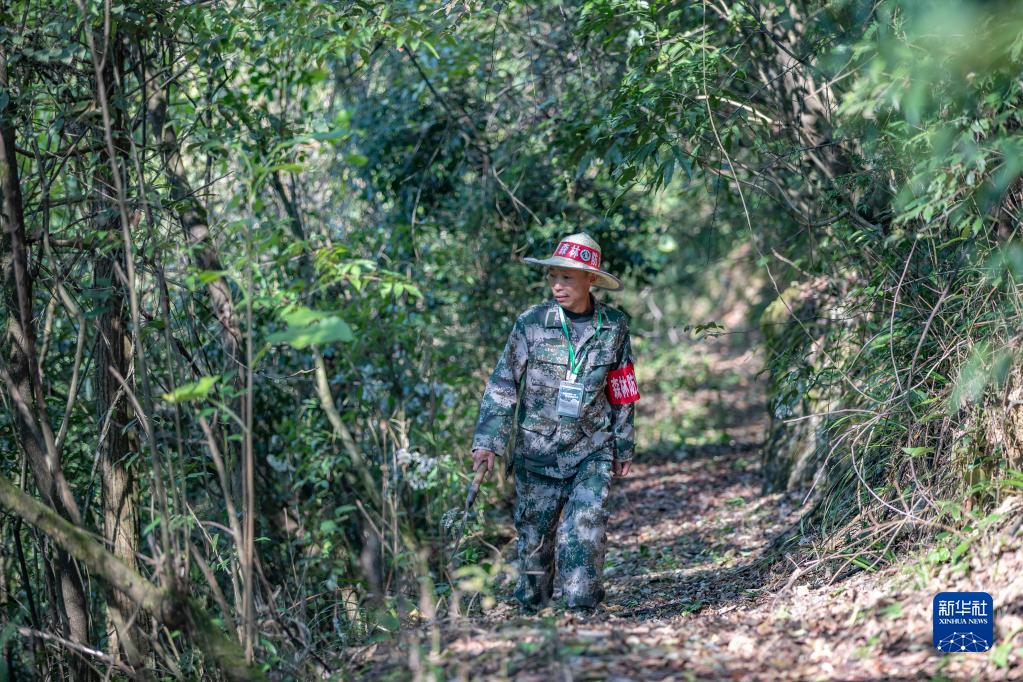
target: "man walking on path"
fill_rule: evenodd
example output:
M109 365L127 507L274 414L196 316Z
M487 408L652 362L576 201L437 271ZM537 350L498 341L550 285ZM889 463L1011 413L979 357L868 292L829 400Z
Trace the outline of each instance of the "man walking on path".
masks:
M514 414L521 399L513 457L517 497L514 514L520 569L515 597L527 610L543 607L553 595L556 563L563 598L569 608L593 608L603 599L602 570L605 552L610 478L628 475L634 451L634 404L638 399L627 319L623 313L596 300L590 292L591 286L616 291L624 287L619 279L600 269L601 252L597 242L584 232L565 237L548 259L525 258L526 263L547 267L552 298L525 311L517 320L486 388L473 441L474 470L493 467L495 453L504 453L512 433Z

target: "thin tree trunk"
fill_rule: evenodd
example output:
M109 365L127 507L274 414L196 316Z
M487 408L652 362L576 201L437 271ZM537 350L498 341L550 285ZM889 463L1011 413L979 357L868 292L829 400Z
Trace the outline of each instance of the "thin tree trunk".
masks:
M175 129L167 120L167 94L165 89L159 88L148 94L146 105L154 136L158 141L165 167L164 171L170 183L172 199L182 228L197 268L204 271L221 272L223 268L219 254L210 232L206 210L191 186L185 170ZM231 368L236 370L235 383L240 390L245 383L240 369L242 365L240 355L241 333L230 288L225 278L217 277L208 282L206 286L211 307L221 326L221 338L226 355L231 362ZM146 82L155 84L160 82L148 68L143 71Z
M81 515L58 460L54 437L45 410L40 372L35 353L35 333L32 309L33 284L29 267L23 205L15 151L14 102L9 102L0 119L0 189L3 194L0 247L0 267L3 277L3 299L8 312L0 371L13 405L18 434L41 495L47 504L65 518L76 524L81 524ZM57 551L56 568L66 637L77 644L89 645L89 617L83 576L65 552ZM9 90L6 55L0 51L0 87ZM91 670L79 660L72 663L78 678L84 679L91 676Z
M96 145L101 151L94 172L94 211L97 234L109 235L98 240L105 247L97 253L94 263L94 283L105 295L96 297L100 308L99 331L95 355L96 409L100 421L109 413L110 425L105 438L100 444L99 461L101 476L104 538L112 553L132 571L138 572L139 528L138 485L135 473L127 464L132 448L125 428L131 419L128 401L110 369L123 377L128 377L132 351L124 288L115 271L117 259L122 257L120 213L115 202L111 170L114 166L100 138ZM144 646L132 601L125 594L111 589L108 598L108 616L109 654L116 660L122 652L131 668L138 669L143 665ZM108 58L104 60L104 87L115 88L114 68L123 62L121 43L116 34L111 37ZM123 116L121 108L114 108L113 133L122 161L116 167L127 167L126 153L123 147Z

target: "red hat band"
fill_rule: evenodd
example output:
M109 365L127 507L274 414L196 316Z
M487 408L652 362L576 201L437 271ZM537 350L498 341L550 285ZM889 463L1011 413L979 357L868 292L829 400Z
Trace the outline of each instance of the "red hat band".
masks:
M595 269L599 269L601 257L600 251L588 246L583 245L572 242L566 240L561 242L555 251L554 255L558 257L562 257L574 260L587 266Z

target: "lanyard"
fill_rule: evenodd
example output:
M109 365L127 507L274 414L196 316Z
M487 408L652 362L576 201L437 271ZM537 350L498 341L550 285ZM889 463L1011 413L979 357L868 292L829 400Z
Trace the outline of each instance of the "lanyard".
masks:
M597 324L595 332L579 349L579 356L577 360L568 325L566 321L563 308L559 305L558 308L563 331L567 342L569 358L568 372L565 378L569 381L574 382L581 368L584 357L583 352L591 340L599 334L602 328L602 315L601 311L597 310Z

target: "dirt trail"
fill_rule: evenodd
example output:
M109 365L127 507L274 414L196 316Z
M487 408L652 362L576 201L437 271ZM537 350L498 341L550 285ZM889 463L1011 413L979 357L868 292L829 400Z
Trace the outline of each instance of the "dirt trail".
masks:
M510 582L497 588L497 602L481 615L446 620L400 646L369 651L354 675L358 679L409 679L623 680L938 679L1016 679L1018 657L997 668L988 654L941 656L930 643L930 599L940 589L969 589L968 585L911 584L898 566L879 574L862 573L840 582L790 580L802 557L772 550L772 541L799 519L797 504L778 495L762 495L758 471L765 416L753 357L723 350L709 355L710 383L691 391L685 403L650 400L641 421L674 420L712 432L707 439L691 432L683 443L641 451L634 475L616 484L605 575L608 597L603 609L585 617L552 608L533 616L521 615L510 598ZM700 419L691 418L696 405Z

